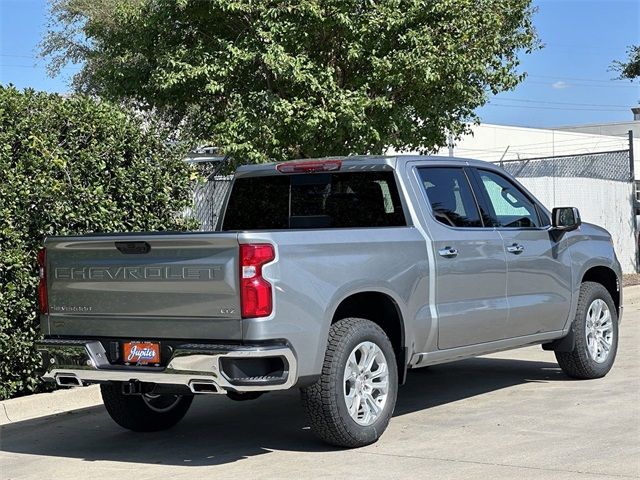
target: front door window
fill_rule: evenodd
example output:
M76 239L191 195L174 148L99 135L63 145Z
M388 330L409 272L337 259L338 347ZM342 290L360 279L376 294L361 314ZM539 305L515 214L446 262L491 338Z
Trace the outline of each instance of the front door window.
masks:
M498 227L515 228L529 228L541 226L535 205L514 185L505 178L493 172L482 170L478 170L479 176L490 204L491 215L494 221L494 226Z

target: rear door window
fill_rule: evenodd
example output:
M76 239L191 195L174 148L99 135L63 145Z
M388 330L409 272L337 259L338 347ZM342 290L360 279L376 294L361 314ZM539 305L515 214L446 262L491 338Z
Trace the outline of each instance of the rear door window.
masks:
M430 203L434 217L439 222L451 227L482 227L483 225L476 202L466 175L463 168L437 167L418 168L420 178Z
M406 220L393 172L340 172L294 175L274 175L235 179L221 230L299 229L314 228L350 228L406 226Z

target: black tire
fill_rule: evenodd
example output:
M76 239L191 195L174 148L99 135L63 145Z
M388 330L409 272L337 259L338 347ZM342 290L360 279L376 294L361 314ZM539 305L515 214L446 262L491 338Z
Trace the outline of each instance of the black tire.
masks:
M115 382L100 384L104 404L108 413L115 422L126 429L138 432L151 432L164 430L172 427L180 421L188 411L193 399L193 395L156 395L148 401L141 395L123 395L120 383ZM156 409L149 405L156 401Z
M592 379L604 377L611 369L615 360L618 344L618 315L611 295L603 285L593 282L585 282L581 285L576 313L572 326L575 341L573 352L554 352L559 365L564 372L571 377L579 379ZM586 335L587 327L587 317L592 303L599 299L605 302L611 316L612 329L610 350L605 360L598 363L589 352Z
M301 390L301 397L308 421L313 432L321 439L327 443L335 446L353 448L368 445L378 440L386 428L395 408L398 386L398 371L393 347L385 333L379 326L369 320L358 318L346 318L335 323L330 327L328 343L321 375L317 382ZM388 389L386 401L382 410L372 424L364 426L359 424L350 416L344 394L345 390L344 373L350 355L362 342L373 342L382 352L388 368Z

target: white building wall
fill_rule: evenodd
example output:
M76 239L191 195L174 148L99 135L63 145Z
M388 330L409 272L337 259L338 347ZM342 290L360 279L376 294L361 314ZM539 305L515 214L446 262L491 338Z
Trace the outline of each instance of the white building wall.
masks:
M633 133L634 137L640 137L640 120L632 120L634 121L618 122L609 122L598 124L574 125L563 126L555 127L555 130L586 133L601 135L622 136L627 135L630 129Z
M614 243L614 247L624 273L632 273L636 271L636 246L631 202L632 184L605 180L582 178L557 178L545 177L529 178L525 177L518 180L535 195L550 211L553 206L573 206L579 209L583 221L601 226L610 232Z

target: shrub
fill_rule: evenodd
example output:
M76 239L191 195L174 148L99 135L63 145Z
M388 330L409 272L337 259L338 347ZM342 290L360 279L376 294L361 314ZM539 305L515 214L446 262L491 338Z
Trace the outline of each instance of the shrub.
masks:
M131 113L111 104L77 96L65 98L58 95L0 86L0 399L32 392L41 388L36 372L40 362L33 343L39 336L36 253L45 236L124 231L185 230L194 226L180 214L190 206L192 172L181 159L184 152L168 144L161 128L152 121L143 121Z

